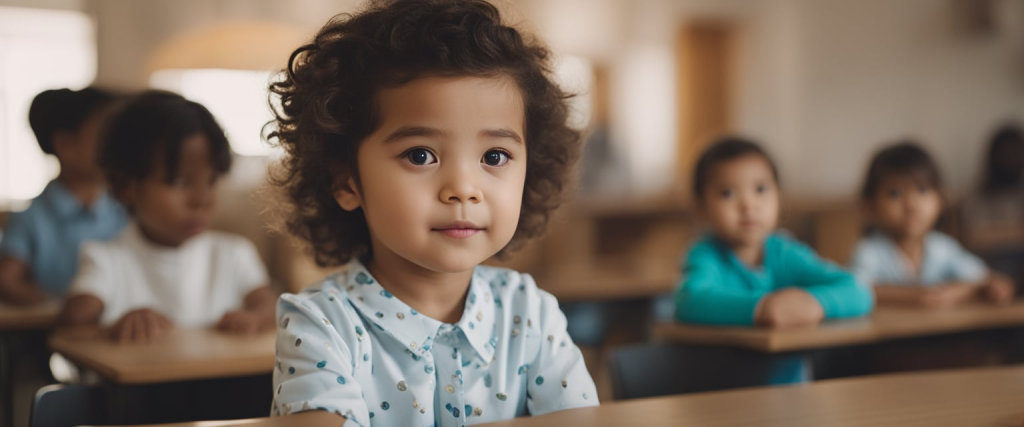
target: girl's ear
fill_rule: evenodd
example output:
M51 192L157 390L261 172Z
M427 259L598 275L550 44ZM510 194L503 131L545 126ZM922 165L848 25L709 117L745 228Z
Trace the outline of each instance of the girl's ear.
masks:
M361 207L362 203L362 198L353 179L349 178L347 182L334 191L333 196L340 207L346 211L353 211Z

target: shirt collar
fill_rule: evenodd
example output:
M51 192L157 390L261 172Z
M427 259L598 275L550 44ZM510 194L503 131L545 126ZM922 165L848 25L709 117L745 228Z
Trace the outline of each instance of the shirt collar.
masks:
M344 286L354 307L379 330L393 336L415 355L422 356L429 351L437 333L446 324L417 312L381 286L360 261L352 260L346 270ZM462 317L460 321L449 327L459 330L484 363L490 363L494 353L495 313L494 298L486 281L476 268L472 277Z
M62 183L59 180L55 179L48 183L43 192L42 196L50 205L58 215L63 218L69 218L84 212L95 214L104 215L110 214L109 209L116 204L107 191L103 191L90 207L83 206L70 190Z

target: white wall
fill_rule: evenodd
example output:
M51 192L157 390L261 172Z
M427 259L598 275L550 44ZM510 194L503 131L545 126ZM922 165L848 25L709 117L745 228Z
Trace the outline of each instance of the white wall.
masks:
M1024 50L1019 39L992 33L970 33L957 27L956 1L945 0L495 0L514 20L547 40L556 53L586 57L610 69L613 96L610 114L615 147L629 169L627 188L633 195L657 194L672 188L677 133L673 45L678 25L686 20L713 18L734 20L741 29L733 115L737 131L761 139L776 157L783 171L784 188L792 197L837 199L855 194L868 157L881 143L905 136L918 137L934 152L954 192L962 193L975 185L986 136L996 124L1009 119L1024 120ZM50 0L41 4L51 7L84 8L94 14L98 23L99 85L135 90L147 84L145 61L150 52L167 38L219 22L237 20L271 20L296 25L313 33L334 13L355 10L360 0L303 0L284 2L272 0ZM1024 14L1019 7L1015 11L1000 16L1000 20L1023 22ZM25 0L0 0L0 4L24 4Z
M148 83L146 61L157 46L173 37L220 23L236 21L272 21L294 25L308 30L310 38L331 17L338 13L352 11L362 2L355 0L292 0L288 1L260 0L86 0L96 17L98 28L99 66L97 83L104 86L129 90L145 88ZM285 66L288 57L282 57L281 68Z
M993 32L967 30L958 25L957 14L952 2L929 0L862 0L856 1L822 0L802 3L798 11L800 52L799 152L794 155L799 167L787 171L791 191L812 196L832 197L855 192L868 159L881 144L906 136L917 138L936 156L952 192L961 194L975 187L988 135L1001 121L1024 118L1024 50L1012 39Z
M677 26L688 20L715 18L736 21L741 31L737 56L733 118L737 131L759 139L773 152L782 170L784 190L792 197L835 200L855 195L869 157L879 145L904 136L917 137L935 154L954 193L962 193L974 187L984 149L984 139L998 123L1011 119L1024 120L1024 50L1017 39L993 33L967 32L957 26L956 2L933 0L683 0L594 1L586 6L594 10L573 14L565 11L564 4L581 2L527 0L514 3L538 24L537 29L557 51L594 56L611 66L614 84L611 117L614 135L631 168L632 195L658 194L671 189L676 145L676 114L673 45ZM1024 12L1019 8L1002 13L1020 14L1024 21Z

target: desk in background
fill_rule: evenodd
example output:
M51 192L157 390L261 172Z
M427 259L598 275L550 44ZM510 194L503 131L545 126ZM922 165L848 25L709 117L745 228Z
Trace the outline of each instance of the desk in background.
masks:
M1024 326L1024 300L1005 306L996 306L980 303L944 310L926 310L910 308L880 307L868 317L823 323L817 327L795 330L775 330L763 328L714 327L674 323L658 323L654 329L655 336L662 340L681 343L716 345L749 349L771 353L818 349L875 343L892 340L1007 327Z
M216 419L258 416L269 413L272 396L271 374L275 363L275 331L251 335L239 335L224 333L211 329L172 329L150 343L118 344L95 328L57 330L50 339L50 347L81 367L97 373L104 381L103 391L107 394L110 419L117 424L148 422L169 422L193 419Z
M154 342L139 344L117 344L94 328L56 331L50 341L51 348L80 366L95 371L105 380L117 384L141 384L232 377L271 373L275 360L275 331L252 335L233 335L210 329L172 329Z

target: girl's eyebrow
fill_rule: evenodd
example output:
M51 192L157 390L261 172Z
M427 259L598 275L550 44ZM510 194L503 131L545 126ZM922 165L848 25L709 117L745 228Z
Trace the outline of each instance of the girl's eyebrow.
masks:
M384 140L385 143L393 142L402 139L410 137L436 137L443 136L446 134L439 129L421 126L402 126L387 136Z
M402 139L412 137L424 137L433 138L446 136L446 132L439 129L423 126L402 126L387 136L384 140L385 144ZM510 129L504 128L498 129L487 129L480 131L479 136L484 137L510 139L517 143L522 144L522 137L516 132Z
M480 135L495 138L503 138L510 139L517 143L522 144L522 139L519 134L512 130L508 129L486 129L482 131L481 130Z

